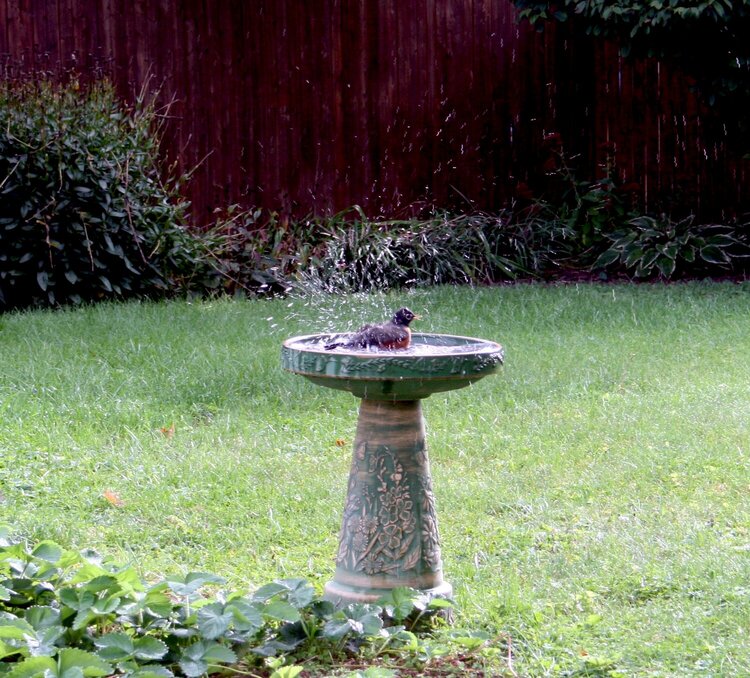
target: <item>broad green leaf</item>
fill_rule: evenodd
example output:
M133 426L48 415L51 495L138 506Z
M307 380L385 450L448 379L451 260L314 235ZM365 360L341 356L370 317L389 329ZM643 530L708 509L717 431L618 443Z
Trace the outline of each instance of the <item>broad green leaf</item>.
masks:
M90 609L85 609L77 612L72 627L75 630L79 630L84 629L94 623L98 615L92 613Z
M83 591L73 588L62 588L59 593L59 600L66 606L77 611L88 610L95 602L95 597L91 592Z
M302 579L286 579L279 582L283 585L286 585L289 589L287 595L287 599L289 603L298 609L303 609L312 603L316 596L315 590L311 584L306 580Z
M56 654L59 649L57 645L58 640L65 634L66 629L61 626L54 626L45 628L36 634L34 638L27 638L27 647L31 656L52 656Z
M304 670L304 666L285 666L275 670L271 675L270 678L296 678Z
M132 656L135 651L134 643L131 637L124 633L116 632L100 636L94 639L94 643L97 649L97 655L103 659L110 661L121 661Z
M180 667L185 675L190 678L194 678L207 672L210 665L224 663L235 663L237 660L236 654L228 648L218 643L207 643L203 641L199 641L185 648L179 662Z
M601 254L594 263L593 266L594 269L605 268L610 265L616 262L620 257L620 253L614 249L610 248Z
M168 647L164 642L152 637L147 636L139 638L135 642L135 657L142 660L158 660L164 657L168 651Z
M174 673L165 667L156 665L147 665L128 673L128 678L173 678Z
M99 676L105 676L112 673L112 666L97 655L80 649L67 647L60 650L58 657L59 676L68 670L76 668L81 670L84 676L88 678L95 678Z
M48 286L48 280L49 280L47 272L43 271L39 271L37 274L37 282L42 291L46 291Z
M626 267L630 268L636 265L644 254L643 249L639 246L635 245L631 245L626 249L625 254L625 260L624 262Z
M365 615L358 620L362 625L362 632L368 636L376 636L383 627L383 620L377 613L370 613Z
M269 600L277 595L288 591L289 589L281 583L275 582L263 586L256 591L252 596L253 600L263 602Z
M225 610L233 615L233 621L232 625L237 631L255 632L261 629L263 625L263 619L260 610L254 605L243 599L234 599L227 604Z
M355 621L344 617L332 619L326 622L322 630L321 634L324 638L335 639L341 638L350 633L362 633L362 625Z
M490 635L484 632L473 632L469 633L455 632L450 635L451 641L470 651L478 650L481 647L490 639Z
M181 659L179 662L180 669L187 678L197 678L208 672L208 663L202 659Z
M383 607L387 615L392 618L397 622L403 621L414 611L416 602L420 595L418 591L414 589L406 587L399 587L392 590L378 601Z
M103 576L108 577L112 575L97 562L98 558L94 557L88 559L75 573L70 580L70 585L82 584L86 584Z
M113 595L111 596L102 598L96 601L90 608L92 613L101 616L107 615L112 613L119 607L121 599L119 596Z
M455 605L453 601L445 598L436 597L431 599L428 605L428 608L433 609L448 609L454 607Z
M381 667L371 667L363 671L359 671L349 674L347 678L395 678L398 674L393 670Z
M645 251L639 264L640 268L649 274L655 262L659 257L659 253L657 250Z
M659 270L666 279L670 278L674 272L676 265L675 260L670 258L665 257L661 257L657 260L656 265Z
M13 644L6 643L0 640L0 662L7 657L20 654L27 655L27 648L23 646L23 644L17 642ZM0 675L3 673L0 670Z
M56 678L85 678L83 671L80 667L76 666L72 666L62 671L61 670ZM51 678L47 673L44 678Z
M12 536L13 532L10 526L2 524L4 525L0 525L0 548L4 549L5 548L11 546L12 542Z
M215 642L209 644L203 656L204 660L205 660L212 664L221 663L234 663L238 660L236 655L230 648Z
M24 617L29 624L36 630L40 630L49 627L60 625L60 611L49 606L32 606L25 611Z
M108 574L94 577L94 578L84 584L82 588L93 593L97 593L112 589L119 589L117 578Z
M25 619L0 619L0 639L17 640L23 641L27 635L34 635L34 628Z
M54 564L59 561L63 553L63 549L55 543L51 541L45 540L36 545L36 546L32 552L32 556Z
M30 657L17 664L12 670L5 674L5 678L44 678L46 674L54 676L58 675L56 662L53 658L41 656L42 657Z
M301 616L299 610L287 602L282 600L273 600L267 605L263 611L265 617L275 620L290 622L295 622L300 620Z
M678 244L670 242L666 245L661 247L660 248L663 254L670 259L675 260L677 255L678 249Z
M216 574L203 572L191 572L186 575L184 582L187 584L191 584L195 582L200 582L202 585L207 584L215 584L220 585L226 583L226 579Z
M213 574L196 572L190 573L183 579L176 577L167 577L166 582L169 587L175 594L185 597L192 595L202 587L207 584L221 584L226 583L224 579Z
M738 240L734 237L730 235L726 234L717 234L712 236L708 237L707 244L717 246L721 248L729 247L738 243Z
M197 618L197 622L198 628L204 638L211 640L218 638L227 631L233 618L232 612L225 612L223 604L217 602L204 606L198 611Z
M701 248L699 253L701 258L708 263L715 264L727 264L730 260L729 256L720 247L713 245L708 245L702 248Z

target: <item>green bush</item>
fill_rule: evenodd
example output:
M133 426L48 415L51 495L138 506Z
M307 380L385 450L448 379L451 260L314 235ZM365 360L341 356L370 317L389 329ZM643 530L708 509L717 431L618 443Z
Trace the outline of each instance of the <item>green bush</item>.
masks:
M565 225L527 215L521 221L514 221L510 211L456 215L437 213L422 219L400 220L372 220L357 206L329 217L309 217L294 221L281 219L274 213L265 215L259 210L241 211L231 210L205 236L206 247L211 250L217 270L224 276L224 286L229 292L276 293L297 289L333 292L354 292L440 284L482 284L538 275L549 267L563 246Z
M351 219L343 213L329 221L324 227L326 247L322 257L310 261L302 272L304 277L319 280L329 291L358 291L441 284L485 284L535 275L547 266L558 240L557 233L550 233L558 224L545 222L514 222L510 211L456 215L437 213L427 218L402 221L371 221L359 210L355 210Z
M133 109L124 108L107 82L81 88L75 80L63 86L43 81L0 85L0 309L66 304L139 295L164 294L175 281L185 285L205 268L200 243L183 228L187 204L180 199L177 180L163 180L160 170L158 117L153 104L140 100Z
M641 216L631 220L626 228L609 235L609 246L602 253L594 264L594 269L601 269L618 267L640 278L645 278L658 276L667 279L688 274L693 275L728 271L741 246L740 242L731 228L719 225L695 224L693 216L676 222L664 216L660 219L649 216Z
M209 260L217 275L216 286L230 294L270 295L288 292L296 280L298 272L304 269L312 262L318 262L324 255L326 234L322 226L324 218L293 220L282 218L275 212L265 212L258 208L243 210L237 205L231 205L227 210L221 213L213 227L201 235L206 252L210 253Z

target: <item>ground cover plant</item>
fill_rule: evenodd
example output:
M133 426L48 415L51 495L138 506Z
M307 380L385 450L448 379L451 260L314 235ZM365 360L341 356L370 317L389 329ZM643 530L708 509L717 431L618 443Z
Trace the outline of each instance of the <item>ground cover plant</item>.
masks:
M439 663L452 631L465 638L481 630L476 666L496 675L747 675L750 559L749 441L750 401L750 289L747 283L690 283L675 285L514 286L479 289L447 287L385 295L125 304L8 314L0 317L0 520L29 541L51 540L73 551L92 547L155 586L166 578L179 582L192 572L216 572L244 596L275 580L303 578L318 589L331 576L356 418L356 401L346 394L315 387L279 369L279 342L292 334L350 328L405 303L425 316L418 329L485 337L505 344L507 362L502 373L462 391L429 397L424 406L447 579L454 585L457 608L454 630L437 629L417 653L391 670L426 674ZM363 671L367 663L348 668L318 656L319 673ZM388 667L388 655L369 661Z

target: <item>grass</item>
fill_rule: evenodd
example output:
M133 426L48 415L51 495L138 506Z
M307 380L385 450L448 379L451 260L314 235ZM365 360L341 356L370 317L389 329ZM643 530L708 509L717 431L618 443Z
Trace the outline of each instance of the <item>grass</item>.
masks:
M258 301L105 305L69 311L13 314L0 317L0 518L31 538L52 538L69 547L94 547L138 566L143 576L199 570L221 573L237 588L254 588L280 576L304 576L321 586L332 574L357 404L349 395L315 387L279 369L279 343L289 335L351 326L404 302L425 316L418 329L498 339L507 349L503 372L462 391L431 396L424 405L447 579L453 584L460 610L455 626L496 632L503 657L509 645L517 675L743 676L750 669L750 284L690 284L667 286L520 286L486 289L444 288L387 296Z

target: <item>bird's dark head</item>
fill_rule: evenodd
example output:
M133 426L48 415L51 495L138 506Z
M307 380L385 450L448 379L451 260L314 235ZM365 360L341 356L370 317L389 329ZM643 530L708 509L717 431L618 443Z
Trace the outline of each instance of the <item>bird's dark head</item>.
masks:
M408 327L411 322L415 319L419 319L421 317L414 313L409 309L404 307L398 310L394 315L392 320L394 324Z

